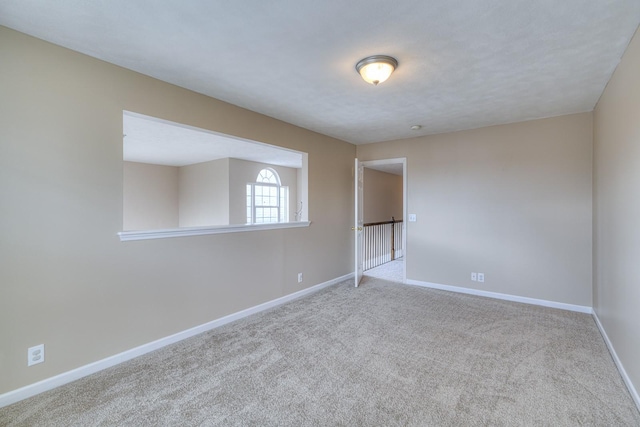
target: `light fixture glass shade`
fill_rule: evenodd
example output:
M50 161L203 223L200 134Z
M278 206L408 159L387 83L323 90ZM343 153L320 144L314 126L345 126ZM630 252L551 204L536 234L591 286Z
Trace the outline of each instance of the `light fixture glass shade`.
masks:
M376 85L387 80L398 65L397 60L391 57L382 55L377 55L362 59L356 66L356 69L363 79L368 83Z

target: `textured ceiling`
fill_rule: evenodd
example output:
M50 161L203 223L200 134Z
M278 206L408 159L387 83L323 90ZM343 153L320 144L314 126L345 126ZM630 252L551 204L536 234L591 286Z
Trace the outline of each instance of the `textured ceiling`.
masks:
M492 0L401 0L299 1L125 0L96 1L0 0L0 24L157 78L331 136L357 144L384 141L592 110L640 21L640 0ZM397 57L400 66L388 81L375 88L363 82L353 68L358 60L373 53ZM422 125L419 131L410 131L410 125Z
M129 112L123 112L123 160L127 161L172 166L184 166L224 158L234 158L294 168L302 168L302 154L298 152L238 138L231 137L138 114Z

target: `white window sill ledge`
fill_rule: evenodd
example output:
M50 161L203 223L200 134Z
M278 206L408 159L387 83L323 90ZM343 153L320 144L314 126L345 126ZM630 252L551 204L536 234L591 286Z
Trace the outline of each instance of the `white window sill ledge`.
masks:
M300 221L298 222L258 224L250 224L232 225L197 227L190 227L171 229L125 231L117 232L121 241L144 240L193 236L254 231L308 227L311 221Z

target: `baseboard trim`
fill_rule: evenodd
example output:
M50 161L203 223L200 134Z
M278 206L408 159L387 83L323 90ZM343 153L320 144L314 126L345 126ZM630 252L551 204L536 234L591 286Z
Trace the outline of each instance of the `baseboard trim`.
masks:
M79 379L169 345L240 319L283 304L352 278L355 276L351 273L293 293L220 318L134 348L106 358L57 375L46 379L0 395L0 408L4 407L17 402Z
M619 358L599 318L594 309L592 315L599 330L605 342L617 368L639 411L640 411L640 396L634 386L624 368L622 363Z
M514 295L486 291L468 288L433 283L409 279L405 282L410 285L418 286L442 290L479 296L522 303L560 309L577 312L592 314L593 310L592 307L563 303L552 301L518 296Z

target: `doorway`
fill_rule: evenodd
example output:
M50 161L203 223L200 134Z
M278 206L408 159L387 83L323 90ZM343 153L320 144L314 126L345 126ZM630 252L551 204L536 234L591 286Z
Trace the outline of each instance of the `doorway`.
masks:
M361 171L360 192L356 193L356 197L360 196L360 201L356 200L356 221L361 221L355 227L361 231L356 236L356 272L360 272L366 278L376 278L401 283L406 283L406 231L407 177L406 158L380 160L360 162Z

